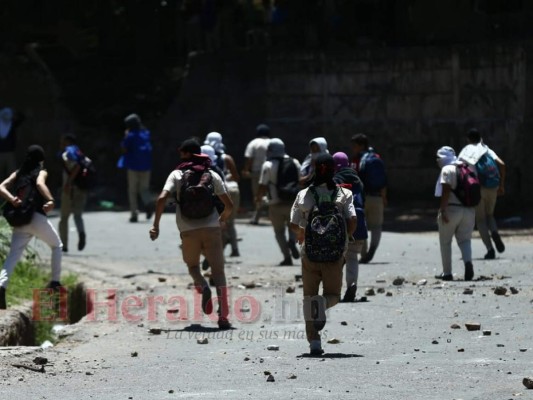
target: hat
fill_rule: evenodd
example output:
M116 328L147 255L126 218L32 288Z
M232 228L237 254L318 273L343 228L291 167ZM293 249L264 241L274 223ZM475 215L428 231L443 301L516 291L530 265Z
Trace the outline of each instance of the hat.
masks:
M180 145L179 150L180 151L187 153L191 153L195 155L198 155L202 153L200 144L199 144L197 140L193 139L187 139Z
M350 164L348 156L343 152L338 152L333 155L333 158L335 163L335 167L336 171L340 170L342 168L349 167Z
M264 124L259 124L256 129L257 132L257 136L270 136L270 128L268 125Z

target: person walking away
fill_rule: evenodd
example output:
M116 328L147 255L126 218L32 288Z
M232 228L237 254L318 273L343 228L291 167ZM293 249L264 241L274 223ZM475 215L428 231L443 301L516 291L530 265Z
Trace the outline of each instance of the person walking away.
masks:
M365 212L366 220L371 237L369 246L366 240L362 250L360 263L364 264L368 263L373 259L381 240L384 217L384 210L387 205L387 177L384 163L381 157L373 148L369 146L369 141L366 135L362 134L357 134L351 138L353 154L353 165L362 181L365 191Z
M261 124L256 129L257 137L248 144L245 150L245 165L242 172L243 178L251 179L252 195L254 199L258 189L262 166L266 159L267 148L270 140L270 129L266 124ZM260 215L263 203L261 198L261 202L255 202L255 209L249 224L256 225L259 223Z
M224 266L221 226L231 215L233 206L222 180L218 174L210 170L211 162L207 156L201 154L200 144L196 140L190 139L182 143L180 147L180 154L182 162L168 177L162 191L157 200L153 225L149 232L151 240L156 240L160 233L160 220L165 208L167 199L171 193L176 193L177 202L176 213L176 222L181 235L183 259L194 282L197 292L202 295L202 308L205 314L213 313L213 307L209 285L200 270L200 257L204 252L212 271L212 277L215 284L219 301L218 320L219 329L230 329L231 325L228 319L229 311L229 304ZM224 205L224 209L220 215L217 211L213 199L213 195L217 196Z
M308 186L312 181L314 175L316 158L321 154L329 154L327 140L323 137L318 137L313 139L309 143L310 152L303 162L301 166L301 183L304 187Z
M8 202L4 206L4 216L13 229L9 253L0 272L0 309L7 309L6 292L8 287L9 279L16 265L22 256L24 250L32 238L36 237L46 243L52 250L51 264L52 272L51 280L47 287L58 291L61 285L60 280L61 271L62 245L60 237L45 215L54 209L54 201L50 191L46 184L47 172L43 169L44 153L43 148L37 145L31 145L28 149L24 160L20 168L14 172L0 184L0 196Z
M459 159L465 161L470 165L475 166L481 185L481 200L476 209L476 224L482 240L487 250L487 254L483 257L488 260L495 259L495 251L492 242L493 241L498 252L501 253L505 251L505 246L498 231L494 213L498 196L503 196L505 192L506 166L503 160L492 150L488 146L484 144L478 129L472 129L468 132L467 137L469 144L463 149L459 155Z
M458 160L453 149L447 145L437 150L437 163L441 171L436 185L435 196L441 199L438 217L439 238L443 270L443 272L434 278L446 281L453 281L452 266L452 242L454 235L460 249L465 268L464 281L471 281L474 276L474 272L472 260L471 239L475 223L475 208L480 200L480 186L474 168Z
M69 233L68 221L71 214L74 214L74 220L78 235L78 250L81 251L86 247L86 234L82 214L85 207L87 196L87 187L83 184L82 173L82 167L85 157L76 143L76 137L70 133L62 137L60 145L63 151L61 156L63 167L63 183L61 197L60 217L59 228L60 237L63 244L63 252L68 252L68 231Z
M240 257L238 242L238 238L235 221L240 207L240 191L239 187L240 177L236 164L233 157L226 153L226 149L223 143L223 136L217 132L212 132L208 134L204 143L212 146L217 156L217 165L224 171L226 188L233 204L233 211L231 216L226 222L226 227L223 231L223 238L224 248L228 243L231 247L230 257Z
M127 168L128 190L129 203L131 212L129 221L133 223L138 222L138 197L140 196L146 212L146 218L150 219L153 213L153 200L149 189L152 164L152 156L151 133L142 124L140 117L135 114L131 114L124 119L126 127L125 136L121 146L124 154L119 163L119 167Z
M0 179L4 179L9 176L16 167L16 154L15 154L17 142L17 133L18 129L24 120L24 116L20 113L16 113L13 109L9 107L0 109Z
M363 185L355 170L351 168L348 156L342 152L338 152L333 155L335 166L335 173L334 180L336 184L352 192L353 202L357 217L357 227L354 235L349 237L348 249L345 257L346 269L346 285L347 289L341 302L355 302L356 298L357 286L359 271L359 263L358 258L364 243L368 236L364 211L364 198Z
M321 355L324 351L322 347L320 332L326 325L326 310L339 303L341 293L344 257L347 249L348 237L353 235L357 224L357 219L351 191L337 186L334 181L335 167L333 157L328 154L322 154L315 161L315 177L312 186L299 192L291 210L291 228L297 235L298 241L302 245L302 273L304 297L304 314L307 338L310 345L310 355ZM321 282L323 287L323 295L318 295Z
M296 259L301 258L296 243L296 238L290 227L290 214L292 205L299 191L299 176L300 165L298 161L285 153L285 145L282 140L275 138L270 141L267 152L267 161L263 164L258 191L256 195L257 202L268 193L269 205L269 215L274 231L276 240L284 258L279 264L279 266L293 266L292 258ZM286 233L287 228L289 230L288 241Z

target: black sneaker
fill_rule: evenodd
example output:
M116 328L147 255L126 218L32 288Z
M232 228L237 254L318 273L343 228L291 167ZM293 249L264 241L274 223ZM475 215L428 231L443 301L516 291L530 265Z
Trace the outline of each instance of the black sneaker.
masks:
M364 256L363 255L359 261L359 263L364 264L368 264L373 258L375 254L376 250L376 248L372 247L370 247L367 253Z
M286 258L288 259L285 259L281 262L277 265L280 266L293 266L292 259L290 258Z
M0 310L3 310L7 309L6 293L6 289L2 287L0 287Z
M229 257L240 257L240 254L238 249L234 249L234 251L233 249Z
M86 234L83 232L79 232L78 250L81 251L85 248L86 244Z
M212 296L211 290L209 286L205 286L202 291L202 308L203 312L207 315L211 314L213 311L213 305L211 299L211 294Z
M465 273L464 277L465 281L470 281L473 279L474 275L473 265L472 262L466 262L465 265Z
M505 250L505 246L498 232L492 232L492 240L493 240L497 250L499 253L503 253Z
M313 323L314 327L317 331L321 331L325 327L326 323L326 299L322 296L316 295L311 301L311 318L313 319Z
M354 284L347 289L343 298L341 301L342 303L355 302L357 286Z
M295 242L293 240L289 240L288 243L289 248L293 259L299 259L300 257L300 253L297 247Z
M50 281L46 287L47 289L51 289L55 291L59 291L62 286L62 284L58 281Z
M210 267L209 263L207 259L204 259L202 263L202 270L206 271L206 269L207 271Z
M490 249L484 257L485 260L494 260L496 258L495 255L495 251L494 249Z
M219 317L218 324L219 329L222 330L227 330L232 329L232 326L228 319L223 317Z
M446 275L443 273L440 274L435 276L435 279L437 279L445 281L453 281L453 275L449 274L450 275Z
M130 223L136 223L138 222L138 218L135 214L135 216L131 216L129 220Z
M68 253L68 248L65 246L62 247L62 252L67 253Z

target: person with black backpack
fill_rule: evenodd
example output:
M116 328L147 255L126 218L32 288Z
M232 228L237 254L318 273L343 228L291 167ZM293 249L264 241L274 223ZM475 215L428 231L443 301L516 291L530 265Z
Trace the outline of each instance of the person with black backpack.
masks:
M370 246L365 240L361 255L360 263L365 264L370 262L373 258L381 240L383 222L384 220L384 210L387 205L387 176L384 163L381 157L373 148L369 146L369 141L366 135L362 134L357 134L351 138L353 154L353 165L362 181L365 189L365 209L366 221L371 234Z
M498 196L503 196L505 192L506 166L503 160L491 149L483 143L480 132L476 129L470 129L467 135L467 138L469 143L461 152L458 157L462 160L475 167L481 184L481 198L480 202L476 208L476 225L487 251L484 257L487 260L492 260L496 258L495 251L492 241L493 241L497 251L501 253L505 251L505 246L498 231L494 213Z
M68 252L68 234L69 230L68 221L71 214L74 216L74 221L78 234L78 250L81 251L85 248L86 242L86 236L83 218L82 214L86 204L87 196L88 184L84 175L84 165L86 158L76 143L76 137L72 134L65 134L61 139L61 147L63 151L61 155L61 159L63 166L63 182L61 200L59 230L60 235L63 245L63 252Z
M54 201L50 191L46 184L47 171L43 169L44 153L43 148L37 145L32 145L28 149L21 167L0 184L0 196L6 200L3 209L4 216L13 229L9 253L0 272L0 309L6 309L6 292L10 276L28 244L34 236L48 244L52 251L51 263L52 275L48 288L58 290L61 285L60 281L62 252L62 242L55 229L46 216L54 207Z
M348 243L348 238L354 234L357 224L357 219L351 191L337 186L334 180L335 170L335 164L332 156L328 154L322 154L315 159L315 176L311 186L299 192L291 210L291 228L297 235L298 243L302 244L302 273L304 301L304 314L307 338L310 345L310 355L323 355L320 332L326 325L326 310L339 302L342 288L343 266ZM321 282L323 287L323 294L319 296L319 289Z
M435 187L435 197L441 198L438 216L439 240L443 272L434 277L445 281L453 281L452 266L452 242L454 235L460 249L465 268L464 281L471 281L474 276L472 257L471 240L475 222L475 208L480 200L480 185L474 168L457 159L454 149L448 146L443 146L437 152L437 164L441 171Z
M205 314L211 314L213 310L210 286L200 271L200 257L203 252L211 268L212 276L216 288L219 301L218 320L219 329L230 329L231 325L228 319L229 313L229 303L225 273L221 228L221 224L231 217L233 205L221 177L215 172L211 170L211 159L206 155L201 153L200 143L193 139L188 139L182 143L179 149L182 163L170 174L156 203L155 216L153 225L149 232L151 240L156 240L160 234L159 226L160 220L166 206L167 199L171 193L176 193L177 206L176 211L176 222L181 235L183 259L189 270L189 274L193 279L197 291L202 297L202 308ZM219 198L225 208L219 212L214 200L215 196Z
M267 161L263 164L256 199L258 201L268 194L269 204L269 215L275 234L276 240L284 258L279 264L279 266L293 266L292 258L296 259L301 258L296 244L296 238L289 228L289 237L287 241L286 231L289 227L290 221L290 213L292 205L299 191L300 169L299 161L286 154L284 142L280 138L275 138L270 140L267 150Z

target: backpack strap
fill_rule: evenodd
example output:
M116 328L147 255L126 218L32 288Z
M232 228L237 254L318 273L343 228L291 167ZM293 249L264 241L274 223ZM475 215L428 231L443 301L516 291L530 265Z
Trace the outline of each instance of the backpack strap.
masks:
M318 206L320 202L317 191L316 192L316 187L313 185L312 184L309 188L309 190L313 196L314 200L315 200L315 204Z

